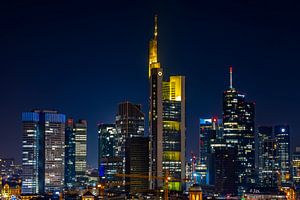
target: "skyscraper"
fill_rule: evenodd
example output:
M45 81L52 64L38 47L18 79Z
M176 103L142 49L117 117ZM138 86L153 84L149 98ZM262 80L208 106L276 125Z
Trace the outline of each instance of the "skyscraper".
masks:
M75 139L74 122L72 118L69 118L67 121L66 125L65 136L65 187L70 188L74 186L76 182L75 169Z
M118 134L114 124L99 124L98 127L98 167L100 180L101 182L112 183L118 183L123 184L123 182L122 178L119 178L114 175L123 173L123 160L121 156L117 155L117 153L122 148L118 146Z
M163 84L163 174L168 173L172 177L177 179L181 179L185 178L185 76L170 76L169 81L164 81ZM169 181L169 189L178 191L182 190L182 186L181 181Z
M163 76L163 70L160 66L158 58L158 40L157 42L158 33L157 16L155 16L154 37L150 40L149 51L149 67L150 100L149 121L150 151L150 168L152 176L161 177L168 173L172 178L183 179L185 176L185 76L170 76L168 80L164 81ZM182 190L181 181L172 181L168 184L171 190ZM150 185L152 189L157 189L163 187L162 181L157 179L152 181Z
M126 163L125 164L125 173L128 174L136 174L141 175L147 177L149 173L149 139L145 137L132 137L126 139L125 150ZM149 187L149 179L144 178L144 179L132 177L126 177L125 182L127 183L125 187L127 192L128 192L132 194L142 193L148 191Z
M221 120L216 117L211 117L213 118L206 119L202 118L200 119L199 138L199 160L196 165L198 170L197 179L199 184L210 184L214 185L214 172L213 163L211 155L212 153L212 144L214 144L218 138L221 138L222 134L222 120Z
M85 120L80 120L74 124L75 140L75 174L77 183L79 183L83 186L86 183L87 179L86 173L87 165L87 121Z
M116 115L116 126L118 133L120 133L124 138L129 137L143 137L144 135L144 127L145 125L144 114L141 109L141 105L139 104L134 104L130 102L126 101L127 102L123 102L118 105L118 111Z
M39 113L33 112L23 112L22 115L23 128L22 151L22 166L23 170L22 175L22 193L27 194L32 194L43 193L44 191L45 172L44 171L45 167L44 154L45 156L44 145L44 132L43 127L40 123L40 117Z
M299 196L300 194L300 147L296 147L296 151L293 153L292 160L292 173L293 183L295 187L298 194Z
M278 176L277 169L278 171L277 154L277 142L273 135L273 128L268 126L262 126L258 128L259 148L258 152L259 156L259 165L258 167L259 183L261 187L269 187L276 188L278 185Z
M278 125L274 127L274 131L275 137L277 141L277 147L278 167L280 174L281 184L286 184L291 182L290 163L291 156L290 151L290 133L289 126L287 125Z
M230 67L230 87L224 92L223 99L223 124L224 130L223 135L226 143L238 148L237 149L237 171L239 187L238 188L240 193L243 193L249 186L255 182L255 152L254 154L255 147L254 143L255 139L254 116L254 103L247 102L244 94L242 94L235 89L232 84L232 67Z
M237 194L237 176L236 171L238 166L237 165L237 149L235 146L231 146L224 143L219 143L214 145L213 155L214 159L213 160L215 168L215 192L220 194L223 195L233 194Z
M23 149L22 156L23 154L22 162L23 169L22 179L23 177L22 189L23 193L31 194L38 193L61 191L64 185L64 180L65 148L65 115L52 110L34 110L31 112L26 112L22 113L23 129Z

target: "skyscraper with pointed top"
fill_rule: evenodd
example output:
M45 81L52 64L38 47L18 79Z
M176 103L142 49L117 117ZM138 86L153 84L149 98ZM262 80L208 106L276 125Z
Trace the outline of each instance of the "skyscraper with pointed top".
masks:
M164 79L163 70L160 65L158 57L158 26L157 15L155 15L154 35L149 44L149 78L150 92L149 121L150 151L150 176L162 177L168 174L174 179L169 182L169 190L182 190L182 182L179 180L185 178L185 98L185 76L170 76L165 82ZM163 187L163 182L158 179L150 179L151 181L150 185L151 189L158 189Z
M254 120L255 112L254 103L246 101L245 95L236 90L233 86L232 75L232 68L230 65L230 84L229 89L225 90L223 96L223 123L224 131L223 136L227 144L237 147L237 176L239 193L243 193L248 187L255 183L255 179L254 175L255 171L255 152L254 154L255 147L254 143L255 139L254 133L255 135Z

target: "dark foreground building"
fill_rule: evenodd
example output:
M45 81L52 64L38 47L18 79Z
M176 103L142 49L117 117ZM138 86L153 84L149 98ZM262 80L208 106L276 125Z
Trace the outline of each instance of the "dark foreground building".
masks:
M125 180L126 184L125 189L126 187L126 192L128 192L132 194L146 192L149 188L149 178L146 177L149 176L149 139L145 137L131 137L133 138L128 138L126 139L125 148L125 155L126 159L125 166L125 173L128 174L134 175L138 175L142 176L140 178L136 177L127 177Z

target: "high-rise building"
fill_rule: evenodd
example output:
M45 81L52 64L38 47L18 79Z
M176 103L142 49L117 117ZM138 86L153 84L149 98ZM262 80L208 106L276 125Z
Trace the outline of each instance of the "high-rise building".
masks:
M221 138L222 134L222 120L221 120L216 117L211 117L213 118L203 119L205 118L200 118L199 139L199 159L196 166L197 166L197 180L199 180L198 184L209 184L213 185L214 183L214 172L213 163L211 155L212 151L212 144L214 144L218 138Z
M286 184L291 182L290 163L291 156L290 151L290 133L289 126L287 125L278 125L274 127L274 131L275 137L277 141L277 155L278 169L280 173L280 177L281 181L282 184Z
M123 173L123 158L115 154L119 151L121 147L118 147L118 134L114 124L99 124L98 127L98 167L100 180L101 182L112 183L118 183L123 184L123 182L122 178L119 178L114 175Z
M26 112L22 113L23 128L22 157L23 155L22 162L23 169L22 180L23 178L22 187L22 192L28 194L62 191L64 184L64 176L65 154L65 122L66 118L65 115L52 110L34 110L31 112Z
M298 194L299 196L300 194L300 147L296 147L296 151L293 153L292 160L292 177L293 183L295 187Z
M150 147L150 165L151 175L157 177L162 177L167 173L172 177L177 179L185 179L185 76L170 76L168 80L164 81L163 76L163 70L160 66L160 63L158 59L158 41L157 39L158 35L157 16L155 16L154 37L150 40L149 51L149 73L150 95L149 125ZM181 190L182 188L181 181L170 181L169 186L171 190ZM150 185L152 189L162 188L163 184L161 180L155 179L157 180L152 180Z
M232 67L230 67L230 87L224 92L223 99L223 128L224 126L223 136L227 144L237 147L237 162L238 186L239 192L242 193L252 184L255 182L255 143L254 110L254 103L250 103L246 101L245 96L236 90L232 85Z
M270 187L274 188L278 187L278 174L277 153L277 142L273 135L273 128L269 126L260 126L262 127L258 127L258 136L259 140L258 159L259 157L258 167L259 183L261 187L266 187L270 188Z
M133 137L129 138L126 138L125 151L126 162L125 165L125 173L128 174L136 174L147 177L149 174L149 138L145 137ZM133 194L146 192L149 188L149 178L143 178L127 177L124 182L128 183L125 187L127 192Z
M212 155L215 158L213 158L215 169L215 192L220 194L223 195L233 195L237 194L237 186L238 188L237 181L237 177L236 170L238 170L237 161L237 147L233 146L221 142L215 144L214 147Z
M69 188L74 187L75 183L76 183L75 168L75 139L74 122L72 118L69 118L67 121L66 125L65 136L65 187Z
M84 186L87 181L86 171L87 169L87 121L85 120L80 120L74 124L75 140L75 174L76 180L80 185Z
M126 101L128 102L123 102L118 105L118 111L116 117L116 126L118 133L120 133L124 138L129 137L143 137L144 135L144 129L145 125L144 114L141 109L141 105L139 104L134 104L130 102Z
M172 177L176 179L181 179L185 178L185 77L181 76L170 76L169 81L164 81L163 84L163 174L168 173ZM175 190L179 191L182 190L182 186L181 181L170 181L169 186L170 190Z

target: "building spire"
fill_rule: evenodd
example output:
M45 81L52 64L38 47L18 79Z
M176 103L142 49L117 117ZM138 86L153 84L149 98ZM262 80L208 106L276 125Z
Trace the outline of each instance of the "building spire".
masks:
M151 69L154 68L160 68L160 64L158 60L158 42L157 38L158 34L158 19L157 15L155 15L154 20L154 37L150 40L149 47L149 79L151 75Z
M157 39L158 31L158 17L156 13L154 20L154 39L156 40Z
M230 89L234 88L233 87L233 83L232 74L232 66L230 66Z

